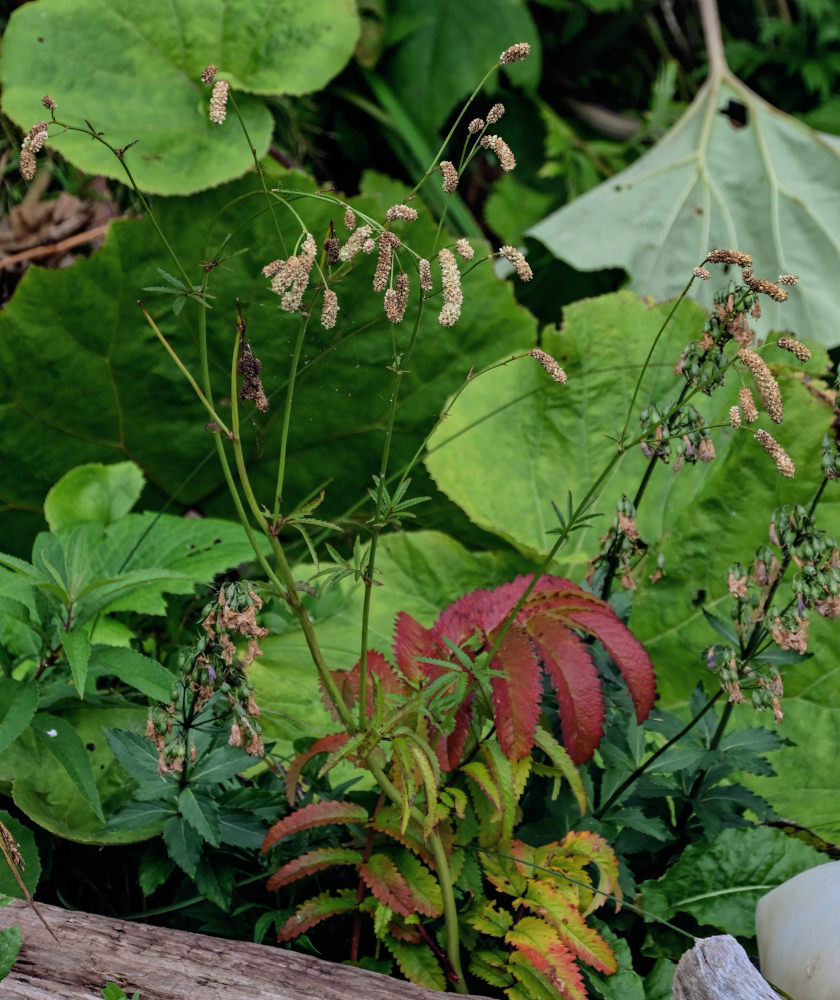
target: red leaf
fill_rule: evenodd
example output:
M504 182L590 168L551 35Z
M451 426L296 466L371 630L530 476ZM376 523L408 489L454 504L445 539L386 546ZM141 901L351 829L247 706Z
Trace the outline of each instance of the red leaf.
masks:
M340 890L334 897L328 892L314 897L301 905L295 913L290 916L278 933L278 941L283 942L293 939L308 930L316 924L333 915L354 910L358 907L357 894L355 889Z
M319 801L300 808L273 825L266 836L262 849L263 854L284 838L296 833L319 826L337 823L365 823L369 815L363 806L349 802L333 801Z
M610 606L605 606L582 612L569 612L569 617L582 628L600 640L620 671L628 687L636 709L637 722L641 723L653 708L656 696L655 675L652 663L643 645L621 621Z
M461 762L472 716L472 709L473 693L469 692L466 699L459 707L455 714L453 731L447 736L439 736L436 740L432 739L431 744L436 753L441 769L448 771L455 770Z
M533 744L534 733L540 710L541 687L539 666L533 646L524 630L514 624L507 632L491 664L492 668L503 671L503 676L491 677L493 707L500 747L507 757L516 760L526 757Z
M431 630L427 629L405 612L401 612L396 618L393 647L397 664L403 674L410 682L415 683L427 675L427 665L417 661L419 657L440 658L440 653Z
M362 879L377 899L396 913L407 916L415 911L415 905L409 885L390 857L381 853L375 853L370 856L369 860L361 865L359 870Z
M461 597L452 604L441 614L433 627L433 632L439 636L445 636L459 645L479 630L486 636L504 622L513 607L533 577L529 575L519 577L490 591L479 589Z
M345 732L330 734L317 740L304 752L296 757L289 766L286 772L284 780L286 795L290 805L294 805L298 782L304 766L314 757L321 753L332 753L347 741L349 735Z
M346 848L336 847L324 847L306 853L284 865L267 880L266 889L272 891L322 869L335 865L358 865L362 859L362 854L358 851Z
M600 741L603 732L604 710L600 677L585 645L579 637L561 622L544 615L535 615L528 620L528 631L534 641L557 694L564 743L574 763L581 764L589 759Z
M373 714L375 706L373 685L370 680L371 675L376 675L384 695L404 692L405 685L403 680L384 656L376 650L370 650L367 654L368 683L366 687L366 711L369 716ZM358 660L350 672L337 671L333 672L348 708L352 708L358 701L360 685L360 663Z

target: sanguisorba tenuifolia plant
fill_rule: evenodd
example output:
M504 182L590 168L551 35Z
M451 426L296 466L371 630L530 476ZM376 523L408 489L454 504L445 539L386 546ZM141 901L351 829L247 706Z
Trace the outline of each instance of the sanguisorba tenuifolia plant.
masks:
M836 448L826 442L823 482L809 507L776 512L771 549L759 551L750 571L734 565L728 583L735 603L732 624L707 616L723 642L708 646L707 665L720 673L722 689L615 789L591 802L576 766L591 760L604 732L604 706L598 660L609 659L621 674L640 724L655 704L654 675L650 657L608 601L615 582L632 586L632 572L643 555L635 518L657 466L674 461L674 468L714 459L712 429L691 402L722 387L729 372L753 383L769 420L780 423L784 410L777 382L754 342L750 319L759 318L761 294L783 302L794 276L783 275L778 284L754 277L748 253L713 249L699 265L649 349L612 456L583 496L558 513L554 542L537 570L502 587L463 595L427 629L405 613L397 618L392 657L368 647L379 540L386 529L399 527L425 498L409 494L411 465L395 476L389 460L402 382L410 366L424 310L434 307L446 332L462 320L464 263L476 267L474 247L465 239L449 239L440 219L434 249L416 253L407 236L423 205L411 205L422 186L437 176L450 197L473 158L490 150L504 172L515 168L515 154L493 128L505 112L499 104L467 123L461 156L446 160L446 151L486 79L499 66L527 58L529 45L521 42L506 49L467 102L425 174L407 197L377 218L354 209L334 192L272 188L260 162L254 165L285 256L263 255L262 274L297 328L288 376L275 487L269 499L256 496L241 440L241 403L263 415L270 403L240 305L230 361L230 420L222 420L211 383L207 344L207 310L213 270L224 262L224 244L195 283L179 260L166 288L178 312L190 301L196 305L201 371L192 373L152 321L147 320L204 405L228 486L270 590L295 614L325 695L342 728L315 741L285 772L286 794L293 811L271 827L262 847L266 853L287 838L334 826L347 832L307 848L273 872L268 888L277 889L337 866L351 869L350 886L318 892L295 907L278 933L282 942L294 939L331 916L349 918L348 958L362 962L363 939L385 945L407 977L423 985L469 991L461 954L469 948L469 973L517 1000L527 996L585 998L581 965L609 975L618 965L608 941L586 919L609 899L619 902L618 860L611 844L597 832L564 828L552 841L533 847L516 834L525 790L544 780L563 787L600 823L669 747L685 736L724 693L730 697L711 742L718 746L734 704L748 691L756 706L781 714L780 660L772 644L797 657L804 648L808 609L837 616L838 544L816 528L815 514L826 484L840 469ZM347 560L328 545L331 562L302 584L292 571L283 537L299 531L318 562L309 530L338 531L340 527L318 517L319 493L290 507L284 494L288 442L302 352L313 315L326 331L341 323L342 286L370 282L392 333L382 359L389 380L381 459L369 492L372 510ZM158 771L177 788L179 830L203 821L189 797L195 721L214 706L228 704L229 744L258 755L264 749L245 667L260 635L258 592L245 584L223 591L203 619L203 638L185 654L174 703L152 710L148 733L158 751ZM643 399L644 380L666 325L695 280L709 279L708 262L742 268L741 280L721 291L703 334L687 346L675 369L681 386L670 401ZM636 495L623 498L583 587L550 572L568 538L596 516L592 509L622 456L640 446L649 461ZM326 658L300 592L321 590L350 575L364 588L357 663L333 668ZM313 798L305 776L324 754L321 774L345 760L370 773L376 792ZM57 120L55 101L43 98L53 121L36 125L24 141L22 168L30 177L50 127L77 128ZM236 102L229 83L210 65L201 78L211 88L210 120L220 124ZM751 387L744 383L726 425L745 430L760 418ZM754 434L784 477L794 476L794 462L763 427ZM303 218L307 201L328 205L336 218L316 240ZM681 803L675 826L686 830L706 778L698 771ZM505 245L490 257L504 257L521 281L531 279L531 269L518 249ZM537 346L529 352L558 387L566 383L566 371ZM807 350L796 340L781 337L776 345L803 360ZM790 597L780 593L791 565L799 567ZM556 698L558 714L544 712L546 693ZM208 787L200 794L221 809L219 794ZM132 180L125 149L112 148Z

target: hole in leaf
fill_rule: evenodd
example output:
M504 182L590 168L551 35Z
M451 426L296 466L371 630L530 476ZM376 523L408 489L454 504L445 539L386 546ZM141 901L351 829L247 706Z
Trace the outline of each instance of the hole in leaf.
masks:
M748 108L742 103L731 99L724 108L719 109L719 112L727 116L733 128L738 129L745 127L748 123Z

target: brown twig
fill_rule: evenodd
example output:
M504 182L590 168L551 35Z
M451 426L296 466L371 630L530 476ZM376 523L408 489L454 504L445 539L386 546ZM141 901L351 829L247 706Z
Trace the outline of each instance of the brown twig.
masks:
M17 263L68 251L75 247L105 236L108 230L109 223L105 223L92 229L73 235L53 244L45 244L28 249L15 254L0 258L0 270L8 268Z

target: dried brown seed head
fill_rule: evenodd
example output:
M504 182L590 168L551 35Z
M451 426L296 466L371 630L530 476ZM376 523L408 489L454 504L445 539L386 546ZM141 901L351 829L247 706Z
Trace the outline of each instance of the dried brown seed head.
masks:
M738 358L748 367L752 374L764 407L775 423L781 423L783 419L783 406L779 385L761 356L747 348L741 348L737 354Z
M708 252L706 257L706 261L714 263L727 263L742 267L751 267L753 258L751 254L739 251L728 249L715 249Z
M509 47L500 54L499 61L500 65L506 65L523 60L529 56L532 48L528 42L519 42Z
M779 443L768 433L762 429L755 431L755 437L766 451L771 455L778 470L782 475L788 478L793 478L795 474L795 466L789 456Z
M567 376L565 372L555 359L546 352L535 348L530 351L530 356L536 359L543 368L557 384L564 384L567 380Z
M217 72L217 67L210 63L201 73L200 78L203 83L207 85L213 85L215 81L215 77Z
M810 360L811 354L810 350L803 344L797 340L791 337L783 336L778 339L777 344L780 348L793 354L800 362L804 363Z

